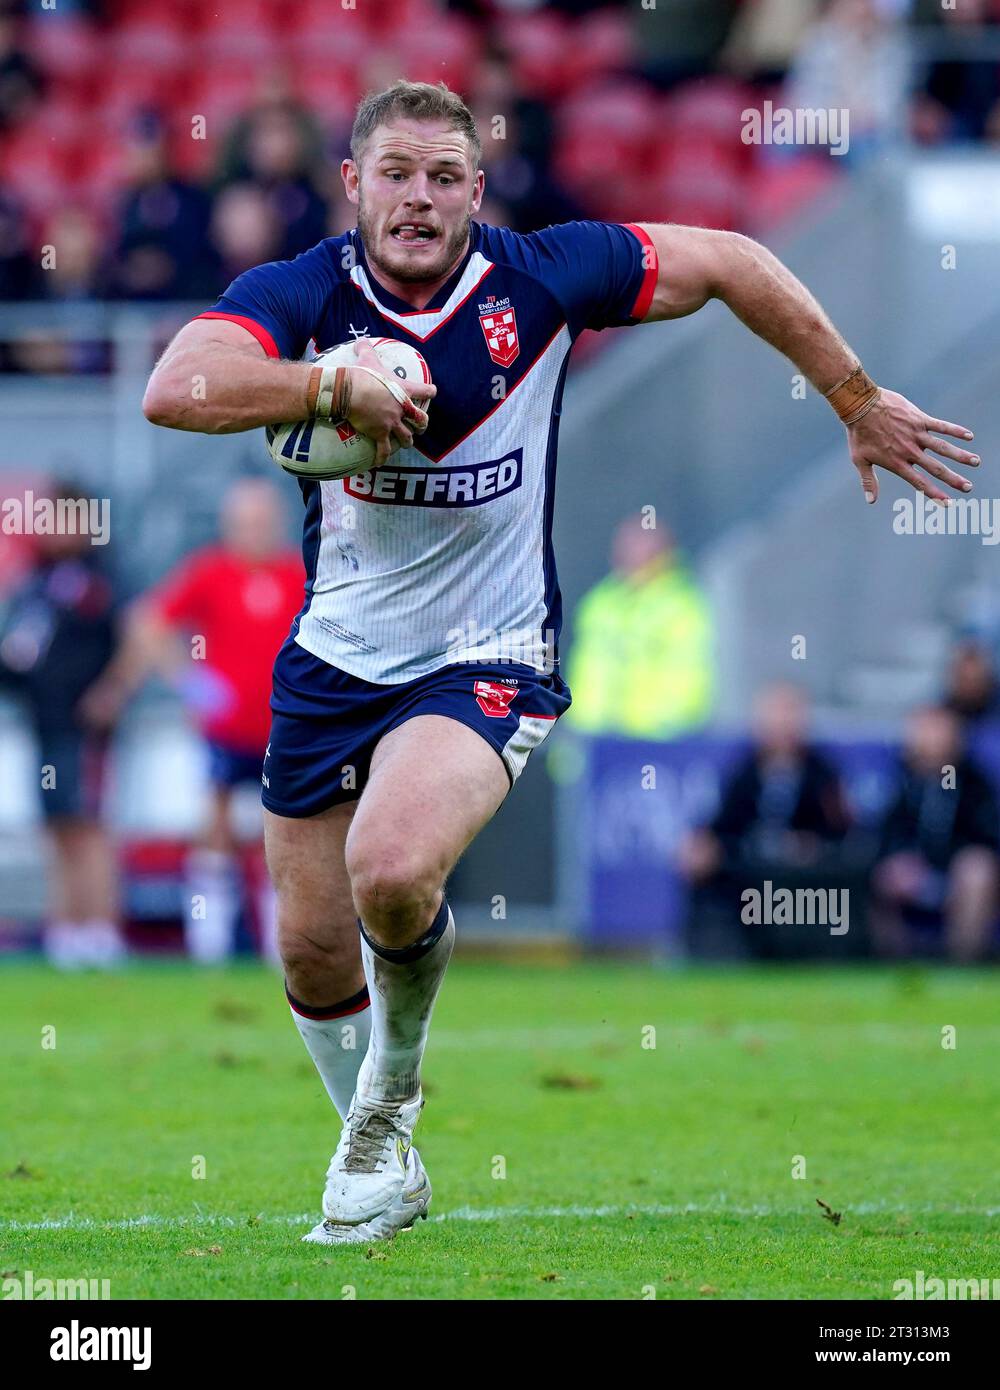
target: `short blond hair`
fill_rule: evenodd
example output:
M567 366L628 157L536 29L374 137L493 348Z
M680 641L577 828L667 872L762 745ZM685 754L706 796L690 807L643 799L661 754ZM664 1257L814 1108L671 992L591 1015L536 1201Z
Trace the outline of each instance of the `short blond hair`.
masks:
M478 169L481 156L481 141L472 113L461 97L450 90L444 82L432 84L399 79L383 91L368 93L358 105L350 141L351 157L358 163L366 143L377 128L399 115L406 115L418 120L443 120L469 140L474 172Z

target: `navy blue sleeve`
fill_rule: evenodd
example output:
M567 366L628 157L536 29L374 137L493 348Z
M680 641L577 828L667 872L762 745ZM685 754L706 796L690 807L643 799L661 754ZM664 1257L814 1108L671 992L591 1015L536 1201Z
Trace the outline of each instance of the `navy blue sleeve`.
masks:
M236 278L213 307L197 317L229 320L240 324L256 337L270 357L299 359L314 336L336 278L335 267L325 242L291 260L267 263L250 269Z
M641 322L649 310L657 275L656 253L646 234L636 226L594 221L574 221L522 235L506 229L484 227L487 254L524 269L550 290L561 305L573 338L586 328L598 330Z

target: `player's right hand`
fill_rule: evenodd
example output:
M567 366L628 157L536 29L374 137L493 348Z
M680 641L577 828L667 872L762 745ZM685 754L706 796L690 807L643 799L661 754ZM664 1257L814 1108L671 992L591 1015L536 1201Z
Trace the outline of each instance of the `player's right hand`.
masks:
M348 368L351 373L351 406L347 418L356 430L372 439L377 449L375 468L384 464L396 447L407 448L412 446L414 433L421 434L427 429L428 415L414 400L429 401L437 392L433 384L406 379L399 380L398 384L406 394L406 400L399 403L388 389L367 371L354 371ZM359 364L384 377L387 369L371 346L362 339L355 344L355 354Z

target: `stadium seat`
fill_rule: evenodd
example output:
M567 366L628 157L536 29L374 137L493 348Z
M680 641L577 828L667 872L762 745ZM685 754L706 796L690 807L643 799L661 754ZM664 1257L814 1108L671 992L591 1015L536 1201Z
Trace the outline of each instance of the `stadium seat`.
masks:
M821 154L804 154L797 157L777 160L761 159L750 173L746 189L746 216L748 228L756 232L763 232L793 217L844 177L835 160Z
M565 186L604 214L618 187L634 176L642 180L647 176L655 134L656 102L649 89L639 82L632 81L613 84L562 104L558 111L553 167ZM614 172L614 181L608 178L609 170Z
M86 82L99 69L106 51L103 35L93 22L72 13L67 14L54 9L37 13L23 25L21 41L32 62L50 80L61 84Z
M575 90L636 66L636 41L633 20L625 11L598 10L582 17L575 28L575 41L566 57L571 74L571 88Z
M182 69L190 54L189 36L179 23L167 21L164 17L136 18L112 32L108 41L109 56L117 79L119 72L140 68L160 74L175 73Z
M395 58L399 71L405 71L410 80L430 82L445 81L453 88L460 91L468 90L479 50L479 37L469 24L458 16L439 16L433 27L423 24L396 27L386 39L388 50Z
M497 31L511 66L516 87L526 94L545 100L557 100L569 90L573 81L573 57L576 41L574 29L564 17L549 10L531 14L510 16L499 23Z
M33 123L26 123L6 137L0 150L0 180L20 201L31 219L35 221L48 215L65 201L66 189L71 177L67 146L48 137L40 138Z
M649 196L659 219L731 231L740 227L744 209L746 179L738 155L711 136L686 135L673 140L649 179Z

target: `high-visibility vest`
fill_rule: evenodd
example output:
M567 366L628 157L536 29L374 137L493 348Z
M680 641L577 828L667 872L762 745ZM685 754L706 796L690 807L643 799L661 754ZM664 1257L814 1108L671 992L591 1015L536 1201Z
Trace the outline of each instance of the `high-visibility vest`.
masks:
M660 567L632 579L612 573L587 593L576 610L573 641L566 670L574 701L566 717L576 728L588 732L618 733L635 737L665 737L698 727L710 717L713 692L712 622L707 602L690 575L679 566Z

